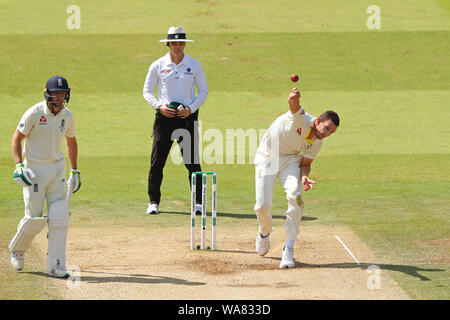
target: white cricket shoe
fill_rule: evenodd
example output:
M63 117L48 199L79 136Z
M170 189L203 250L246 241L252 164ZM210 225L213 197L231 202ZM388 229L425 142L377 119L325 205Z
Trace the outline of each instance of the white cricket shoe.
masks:
M66 270L62 270L55 267L51 272L48 272L48 275L52 277L59 278L66 278L70 277L70 273Z
M269 235L266 237L262 238L260 234L258 232L258 237L257 235L255 246L256 244L256 249L257 253L261 256L263 256L267 254L270 248L270 242Z
M149 214L159 214L158 208L158 204L154 203L149 203L147 209L146 213Z
M294 249L289 249L285 247L283 249L281 262L280 263L280 268L293 268L295 265L293 257L294 253Z
M19 271L23 269L24 263L24 253L15 252L11 252L11 263L14 269L18 270Z
M202 205L200 204L196 204L195 207L195 211L196 215L201 215L202 213Z

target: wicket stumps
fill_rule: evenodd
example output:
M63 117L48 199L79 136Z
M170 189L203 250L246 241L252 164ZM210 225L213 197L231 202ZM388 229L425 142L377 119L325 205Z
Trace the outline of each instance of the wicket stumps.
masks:
M202 212L201 227L202 225L201 234L201 242L200 249L205 251L206 247L206 228L207 194L207 176L212 174L212 209L211 213L212 217L212 250L216 250L216 233L217 211L217 177L216 172L205 172L197 171L199 172L192 172L191 183L191 245L190 243L191 250L195 250L195 237L196 215L195 204L196 206L196 195L197 175L201 175L202 179L201 181L202 185Z

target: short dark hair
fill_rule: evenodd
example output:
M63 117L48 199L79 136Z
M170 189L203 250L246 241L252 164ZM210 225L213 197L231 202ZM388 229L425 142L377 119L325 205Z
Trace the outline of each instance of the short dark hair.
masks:
M319 116L322 120L326 120L331 119L332 122L337 126L339 126L340 122L340 119L337 113L333 111L329 110L327 111L326 111Z

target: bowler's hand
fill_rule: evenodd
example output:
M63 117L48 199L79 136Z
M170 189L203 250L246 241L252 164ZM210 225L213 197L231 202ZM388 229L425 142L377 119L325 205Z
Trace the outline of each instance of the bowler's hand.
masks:
M182 119L184 119L188 117L192 112L189 106L184 106L184 109L178 111L177 116Z
M300 102L299 103L300 97L300 91L296 88L294 88L291 92L288 98L288 102L290 107L295 107L299 106Z
M302 179L302 183L304 186L304 191L307 191L314 188L313 185L314 184L316 184L316 182L308 177L309 176L303 176Z
M165 117L169 118L173 118L177 115L177 111L170 108L168 108L168 104L164 104L166 105L161 105L161 107L159 109L160 113Z

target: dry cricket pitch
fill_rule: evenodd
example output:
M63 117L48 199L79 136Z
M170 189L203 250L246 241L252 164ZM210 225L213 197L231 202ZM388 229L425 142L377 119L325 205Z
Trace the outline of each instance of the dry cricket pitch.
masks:
M256 228L244 227L219 228L217 238L217 251L190 251L189 228L95 228L97 229L69 227L67 265L79 271L73 281L60 279L48 278L49 286L55 288L63 299L177 299L218 299L222 300L261 299L410 299L407 295L384 269L369 272L368 267L377 264L376 257L350 229L340 226L302 226L299 237L301 241L295 244L295 269L278 269L285 235L283 228L279 228L271 234L271 248L267 256L261 257L255 252ZM34 254L41 258L42 271L45 272L45 257L47 245L44 231L35 240L30 255ZM337 239L336 234L352 253L354 258Z

